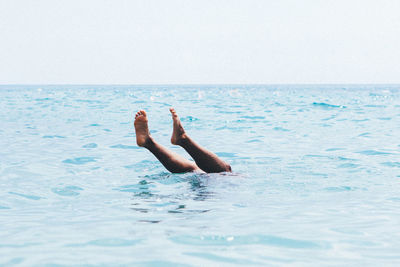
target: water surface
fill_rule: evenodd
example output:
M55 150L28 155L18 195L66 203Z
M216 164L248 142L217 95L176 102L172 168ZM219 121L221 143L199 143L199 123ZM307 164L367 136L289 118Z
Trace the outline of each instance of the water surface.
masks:
M397 86L110 86L0 86L0 265L103 265L177 266L248 265L296 265L300 266L343 265L394 266L400 264L400 184L400 90ZM172 125L168 109L175 106L188 133L197 141L233 165L234 174L170 174L147 150L136 147L132 116L139 108L148 111L150 131L156 140L176 152L188 157L182 149L169 144Z

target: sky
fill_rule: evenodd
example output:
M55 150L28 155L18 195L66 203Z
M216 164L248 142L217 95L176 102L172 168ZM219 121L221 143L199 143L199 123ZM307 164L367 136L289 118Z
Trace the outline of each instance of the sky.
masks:
M400 0L201 0L139 0L0 0L0 84L229 84L370 83L400 83Z

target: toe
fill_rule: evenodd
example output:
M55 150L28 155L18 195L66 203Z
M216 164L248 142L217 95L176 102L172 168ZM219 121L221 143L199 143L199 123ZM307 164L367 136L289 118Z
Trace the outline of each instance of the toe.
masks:
M177 113L176 113L175 109L171 108L170 111L173 117L177 117Z

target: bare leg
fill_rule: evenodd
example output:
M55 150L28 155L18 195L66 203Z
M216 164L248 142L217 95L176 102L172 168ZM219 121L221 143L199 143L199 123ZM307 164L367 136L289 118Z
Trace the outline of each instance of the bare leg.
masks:
M150 152L154 154L160 162L164 165L166 169L173 173L181 173L195 171L201 171L198 166L194 163L169 150L161 145L155 142L153 138L150 135L148 128L148 121L147 116L145 111L142 110L136 113L135 120L134 124L136 133L136 138L138 146L147 148Z
M173 123L173 133L171 139L171 143L183 147L191 156L195 161L198 167L199 167L204 171L208 173L231 172L231 168L229 164L218 158L218 156L202 147L192 140L186 133L182 126L179 118L174 109L170 107L170 111L172 115Z

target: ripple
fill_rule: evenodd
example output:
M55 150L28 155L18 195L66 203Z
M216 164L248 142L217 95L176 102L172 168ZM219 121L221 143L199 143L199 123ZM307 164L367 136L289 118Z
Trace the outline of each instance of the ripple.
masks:
M236 236L194 236L186 235L184 236L179 236L171 237L170 240L176 243L188 245L203 246L215 246L248 245L255 245L255 244L271 246L290 248L297 249L325 249L330 247L329 243L323 242L317 242L285 238L275 236L265 235L258 235Z
M366 133L359 134L358 137L370 137L371 134L368 132L364 132Z
M345 108L345 106L337 105L330 104L322 102L313 102L312 106L319 107L325 109L332 109L341 108Z
M360 166L359 164L347 163L343 163L345 164L341 164L337 167L340 168L356 168Z
M273 130L278 131L288 132L291 131L287 129L282 127L274 127Z
M251 139L247 141L244 142L249 143L262 143L263 141L259 139Z
M42 199L42 197L33 195L24 194L13 192L9 192L9 194L11 194L23 197L29 199L34 200L38 200Z
M17 258L12 258L11 260L4 264L4 266L12 266L21 264L25 259L26 258L20 257L15 257Z
M150 188L154 188L157 187L153 184L149 184L147 181L143 180L137 184L133 184L121 186L113 189L114 190L122 192L142 193L148 192L149 194L150 192Z
M86 164L92 162L96 162L96 158L94 157L77 157L79 158L67 159L61 162L63 162L64 163L77 165L81 165Z
M168 210L168 213L205 213L210 211L212 211L208 209L204 210L182 210L176 209L174 210Z
M28 243L18 244L0 244L0 248L24 248L34 246L41 245L41 243L35 242L26 242Z
M385 108L387 106L383 105L379 105L367 104L369 105L364 105L364 107L381 108Z
M306 158L325 158L329 159L332 157L330 156L324 155L312 154L308 154L303 156Z
M241 116L241 118L247 119L251 119L255 120L260 119L265 119L265 116Z
M337 117L337 115L333 115L331 116L320 120L324 121L327 121L333 119Z
M328 187L324 188L325 191L334 192L338 192L353 191L356 189L349 186L338 186L336 187Z
M345 150L344 148L328 148L330 149L326 149L325 151L330 152L330 151L334 151Z
M56 194L63 196L75 196L80 195L80 193L76 191L80 191L83 190L83 189L77 186L64 186L66 187L58 188L53 188L52 191L53 192Z
M120 144L115 145L109 147L111 148L115 148L124 149L140 149L140 147L136 146L132 146Z
M153 224L159 223L162 221L160 220L138 220L138 222L150 223Z
M87 144L82 146L82 148L96 148L99 146L95 143L89 143Z
M101 239L93 240L85 243L69 244L64 246L69 247L81 247L92 246L111 247L119 247L134 246L142 241L140 240L118 239L119 238L107 238L105 239Z
M345 157L339 156L337 159L341 161L358 161L360 160Z
M212 253L192 252L185 252L184 255L187 255L201 258L209 260L216 262L221 262L234 264L249 265L257 265L261 266L265 264L255 261L244 259L229 257L225 257L217 255Z
M50 101L55 99L51 98L45 97L47 98L38 98L34 100L40 102L45 101Z
M380 164L382 164L382 165L390 167L395 167L400 168L400 162L384 162Z
M186 117L182 117L181 120L181 121L185 122L198 121L199 119L195 117L191 116L184 116Z
M124 168L129 169L134 169L138 171L149 170L157 169L158 163L157 161L147 160L143 160L136 163L128 165L123 166ZM165 174L170 174L168 173L167 173Z
M216 111L219 113L226 114L240 114L244 112L240 111L233 111L221 110Z
M365 155L392 155L392 153L386 152L382 152L374 150L366 150L362 151L356 152L357 153Z
M131 266L150 267L160 267L158 266L167 267L190 267L194 265L188 264L184 264L171 261L161 260L151 260L153 261L136 262L131 265Z
M47 135L43 136L43 138L67 138L65 136L55 135Z
M220 157L227 157L231 158L236 157L236 153L222 152L216 152L215 154Z
M253 127L233 127L225 125L226 126L219 127L214 130L232 130L236 132L240 132L246 129L249 129Z
M77 99L74 101L82 103L88 103L92 104L96 103L99 104L103 102L98 100L84 99Z

